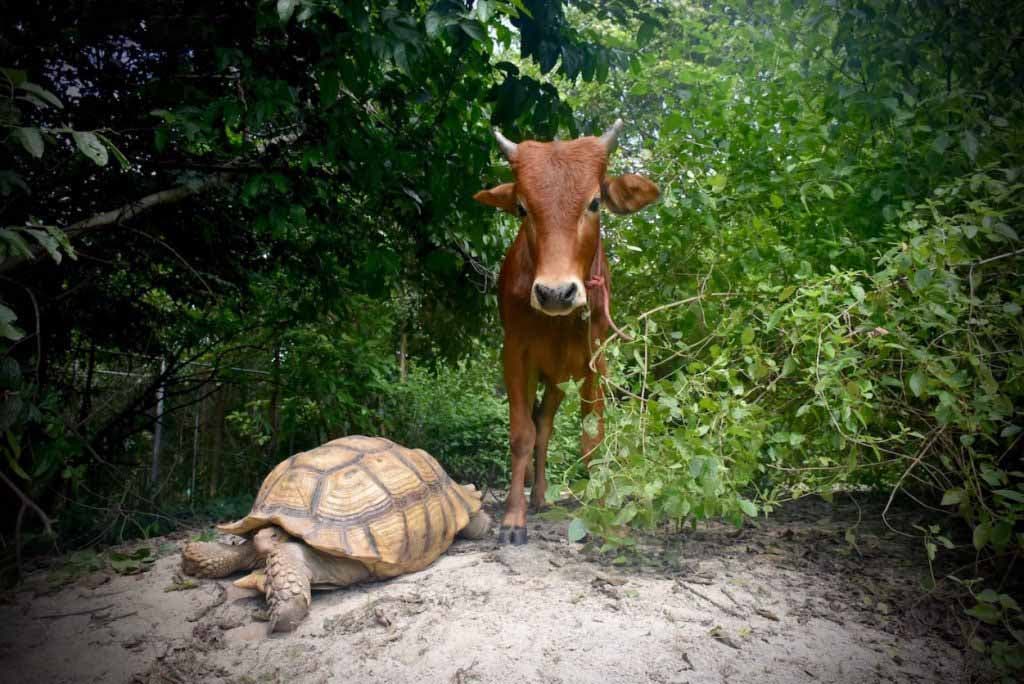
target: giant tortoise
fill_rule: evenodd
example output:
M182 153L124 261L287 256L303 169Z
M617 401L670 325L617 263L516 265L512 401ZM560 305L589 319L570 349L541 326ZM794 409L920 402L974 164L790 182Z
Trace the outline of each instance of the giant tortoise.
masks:
M222 531L252 538L241 544L193 542L183 548L183 571L198 577L222 577L241 570L256 570L235 584L264 591L270 610L270 631L292 631L309 611L312 587L341 587L418 571L433 563L451 544L456 534L475 539L487 535L491 519L481 508L481 494L471 485L455 484L433 457L421 449L409 449L382 438L349 436L293 456L276 466L265 480L248 515L237 522L217 526Z

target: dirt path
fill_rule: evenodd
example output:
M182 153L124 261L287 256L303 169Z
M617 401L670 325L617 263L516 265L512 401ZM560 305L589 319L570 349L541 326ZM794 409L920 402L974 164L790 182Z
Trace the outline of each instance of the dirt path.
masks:
M224 582L202 581L194 588L172 592L179 561L174 547L187 536L149 542L163 553L148 572L130 576L94 574L51 593L36 593L46 584L37 577L0 609L0 680L7 682L451 682L457 684L504 682L759 682L954 682L964 680L962 658L943 626L943 609L919 600L920 552L879 531L858 527L854 549L843 536L857 511L831 509L820 502L803 502L743 530L717 525L645 543L618 566L582 545L566 542L566 522L531 520L529 546L498 549L492 541L460 542L428 570L387 582L315 595L311 616L294 634L267 638L259 614L263 601Z

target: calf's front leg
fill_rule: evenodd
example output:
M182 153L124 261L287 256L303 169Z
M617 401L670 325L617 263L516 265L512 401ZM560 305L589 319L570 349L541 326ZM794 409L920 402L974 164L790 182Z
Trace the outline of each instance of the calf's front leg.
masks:
M526 469L533 452L536 439L536 429L530 413L537 383L536 376L529 372L519 355L513 354L506 345L504 364L505 378L509 402L511 466L510 485L503 518L498 535L498 544L527 544L525 482Z

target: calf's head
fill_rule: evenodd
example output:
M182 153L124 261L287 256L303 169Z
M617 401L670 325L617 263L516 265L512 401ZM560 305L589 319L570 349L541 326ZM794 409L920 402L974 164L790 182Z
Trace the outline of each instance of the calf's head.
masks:
M477 201L520 216L533 267L531 306L547 315L566 315L587 303L585 283L597 253L600 231L600 211L602 204L615 213L624 214L635 212L657 199L660 190L649 179L636 175L606 176L608 158L616 146L623 124L620 119L600 137L585 137L570 141L539 142L535 141L510 142L495 128L495 136L512 169L515 180L477 193L474 197Z

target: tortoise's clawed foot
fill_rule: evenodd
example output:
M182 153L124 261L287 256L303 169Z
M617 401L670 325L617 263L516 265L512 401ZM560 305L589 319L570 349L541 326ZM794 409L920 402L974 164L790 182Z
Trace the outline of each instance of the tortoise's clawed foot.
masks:
M499 545L523 545L527 544L527 528L524 526L508 526L502 525L499 529L498 537L497 541Z
M272 634L276 632L291 632L299 625L309 612L309 606L302 596L293 596L288 599L272 602L269 616L268 633Z
M294 630L309 612L311 601L311 587L309 569L305 562L301 549L297 543L278 544L269 554L265 579L266 595L270 610L269 633Z

